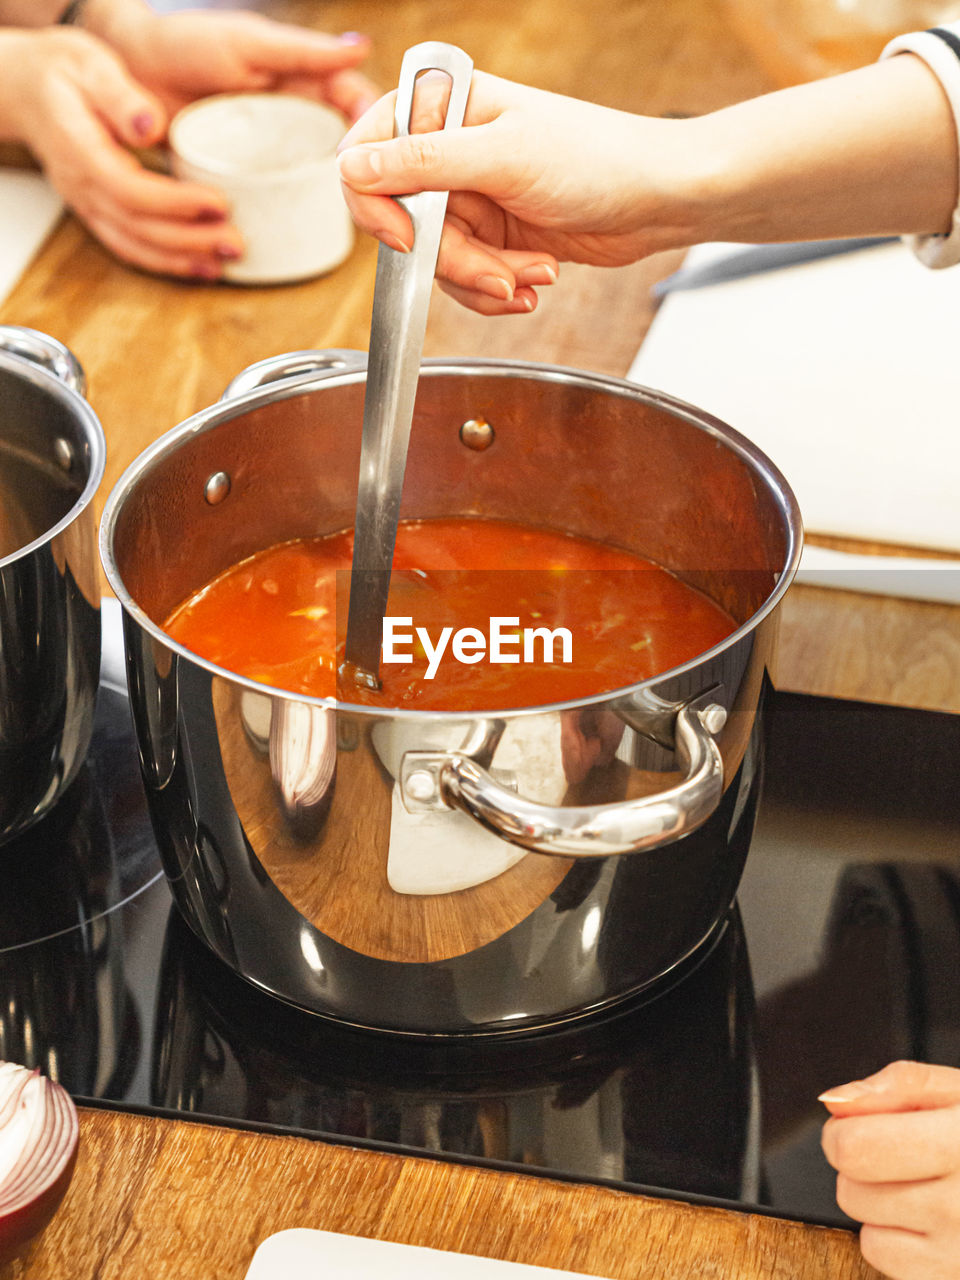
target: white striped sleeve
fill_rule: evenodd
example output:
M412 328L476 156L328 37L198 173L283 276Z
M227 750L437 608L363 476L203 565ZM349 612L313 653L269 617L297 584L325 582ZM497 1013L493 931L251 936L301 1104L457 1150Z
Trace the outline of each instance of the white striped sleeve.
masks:
M938 78L951 106L957 131L958 143L958 163L960 163L960 22L947 23L927 31L910 33L897 37L888 44L881 54L882 58L908 52L920 57ZM905 236L904 240L924 264L935 269L952 266L960 262L960 196L953 214L951 231L941 234Z

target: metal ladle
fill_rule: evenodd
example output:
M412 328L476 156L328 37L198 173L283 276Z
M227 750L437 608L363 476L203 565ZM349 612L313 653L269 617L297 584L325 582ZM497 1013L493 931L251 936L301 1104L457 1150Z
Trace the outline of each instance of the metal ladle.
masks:
M386 610L406 459L430 298L448 196L447 191L426 191L398 198L413 222L414 242L409 254L381 245L378 252L365 399L345 656L340 679L379 690L383 618ZM472 60L460 48L439 42L425 42L407 50L401 66L395 112L397 136L409 135L416 78L423 72L436 69L449 75L452 82L444 129L462 125L473 71Z

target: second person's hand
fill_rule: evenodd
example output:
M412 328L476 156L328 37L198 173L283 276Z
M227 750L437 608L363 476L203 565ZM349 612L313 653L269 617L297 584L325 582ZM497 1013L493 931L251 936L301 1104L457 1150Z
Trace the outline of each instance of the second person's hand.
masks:
M861 1249L866 1260L892 1280L957 1280L960 1275L960 1069L915 1062L895 1062L867 1079L831 1089L820 1098L833 1114L824 1126L822 1144L828 1161L837 1171L837 1197L840 1208L861 1223Z
M379 91L357 68L369 53L370 41L358 32L335 35L287 22L275 21L257 13L188 11L158 14L141 0L88 0L81 13L84 28L107 42L120 54L134 78L157 95L171 115L196 98L214 94L264 91L294 93L328 103L350 120L355 120L379 97Z
M0 30L0 137L27 144L64 200L105 246L122 259L151 272L204 279L219 278L225 260L241 256L243 245L238 233L229 223L226 202L219 192L147 170L138 161L131 148L149 146L163 138L167 126L166 111L156 96L135 81L118 57L98 39L81 30L59 27L36 30Z

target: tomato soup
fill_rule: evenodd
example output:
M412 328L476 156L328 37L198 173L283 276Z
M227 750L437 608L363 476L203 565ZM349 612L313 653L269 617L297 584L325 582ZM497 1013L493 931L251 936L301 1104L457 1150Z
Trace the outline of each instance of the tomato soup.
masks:
M353 531L273 546L233 566L179 606L164 624L167 633L190 650L228 670L287 691L377 705L453 711L506 709L592 696L637 682L694 658L730 634L736 623L720 607L661 567L625 551L562 533L494 519L448 518L400 522L388 606L389 647L385 645L380 692L346 685L336 675L343 659Z

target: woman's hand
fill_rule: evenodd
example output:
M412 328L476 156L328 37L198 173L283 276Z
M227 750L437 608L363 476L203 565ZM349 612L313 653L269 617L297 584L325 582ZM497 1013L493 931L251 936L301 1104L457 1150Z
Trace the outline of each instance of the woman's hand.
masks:
M863 1224L859 1238L864 1258L891 1280L957 1280L960 1275L960 1069L898 1061L869 1078L830 1090L820 1097L833 1115L824 1126L822 1143L827 1159L837 1171L837 1202L843 1211Z
M210 279L220 276L224 259L240 257L243 245L236 230L228 225L226 202L217 191L145 170L129 149L155 144L165 133L167 120L163 103L133 78L122 62L107 46L87 32L66 26L36 30L0 30L0 137L27 144L62 197L88 227L117 257L153 272Z
M449 82L444 76L422 77L410 137L394 139L392 95L375 105L344 140L340 162L346 196L357 224L396 249L413 243L409 219L390 196L434 188L451 191L437 274L444 288L467 305L486 314L533 309L536 286L552 280L562 259L608 266L631 262L654 251L712 240L762 242L946 231L957 199L956 130L948 101L935 76L917 57L902 56L854 72L771 94L690 120L667 120L630 115L475 73L463 129L440 132Z
M189 102L215 93L273 91L294 93L329 103L353 121L376 101L379 91L356 68L369 53L369 40L354 33L336 36L267 18L256 13L191 11L157 15L140 0L88 0L82 15L83 28L105 40L120 54L134 78L157 95L171 115Z
M429 189L451 189L438 269L441 287L472 309L488 314L529 311L537 301L534 286L553 283L561 260L610 266L628 263L657 249L688 242L690 148L683 122L639 117L540 91L478 72L474 75L463 129L441 132L450 82L442 75L422 77L417 92L411 137L393 140L394 93L382 99L348 134L341 147L340 165L346 198L358 225L394 248L411 247L413 235L408 217L389 196Z

